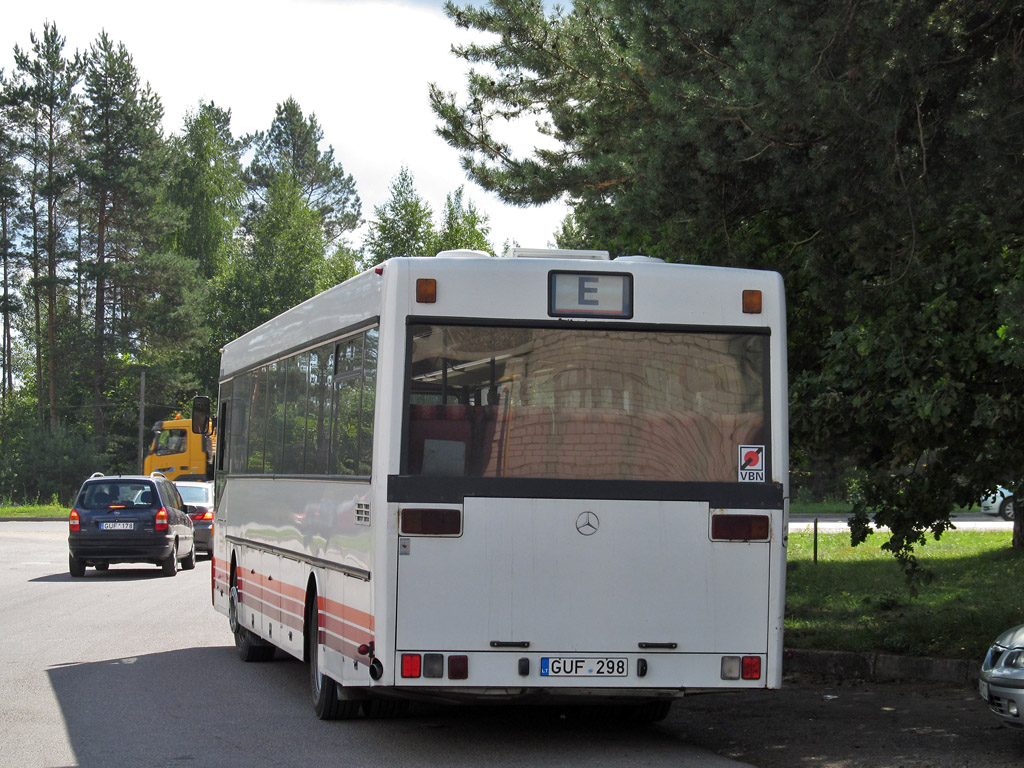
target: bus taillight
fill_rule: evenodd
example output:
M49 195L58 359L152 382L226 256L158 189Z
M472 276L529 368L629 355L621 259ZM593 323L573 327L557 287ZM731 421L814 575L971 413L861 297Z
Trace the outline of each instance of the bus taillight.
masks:
M770 533L770 518L766 515L717 514L712 516L711 527L711 540L738 541L768 541Z
M761 678L761 658L758 656L744 656L742 660L742 678L745 680L756 680Z
M761 678L761 656L723 656L721 663L721 679L726 680L757 680Z
M419 678L421 675L421 658L419 654L403 654L401 658L401 674L403 678Z
M468 679L468 656L464 655L452 655L448 657L448 678L453 680L458 679Z
M400 512L400 534L407 535L460 536L462 532L462 519L461 510L452 508L442 509L404 508Z
M80 516L76 509L72 509L69 516L69 530L73 532L80 532Z
M155 531L168 531L168 515L165 508L161 508L156 514L155 523Z

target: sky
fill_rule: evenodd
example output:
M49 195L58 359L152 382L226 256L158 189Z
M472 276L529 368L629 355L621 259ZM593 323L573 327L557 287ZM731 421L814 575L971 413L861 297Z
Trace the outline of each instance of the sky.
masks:
M5 4L0 32L0 69L12 73L14 45L30 51L30 31L40 36L45 21L53 21L66 40L65 52L86 51L103 30L131 54L141 81L149 83L164 105L164 135L180 134L186 113L205 100L232 111L232 132L237 136L269 128L278 104L293 96L307 116L314 113L324 132L324 144L333 146L336 160L354 177L366 221L390 196L389 187L403 165L409 168L420 196L432 207L439 222L446 195L465 185L465 197L490 217L490 241L499 251L507 241L534 248L549 246L568 209L561 203L525 208L508 206L467 179L457 152L434 133L438 121L429 107L428 86L432 83L464 95L467 64L450 53L451 45L468 41L470 33L459 29L442 13L443 0L178 0L172 4L133 0L16 0ZM507 134L517 148L530 150L539 139L529 123ZM351 238L358 246L362 230Z

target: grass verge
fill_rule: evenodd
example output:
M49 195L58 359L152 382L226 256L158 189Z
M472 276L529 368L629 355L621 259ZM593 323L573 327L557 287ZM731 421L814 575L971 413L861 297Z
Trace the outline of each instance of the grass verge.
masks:
M20 518L53 517L66 518L70 510L60 505L50 504L41 504L37 505L11 506L0 506L0 518Z
M1024 622L1024 591L1020 587L1024 570L1024 552L1010 548L1011 532L952 531L918 549L918 557L928 576L913 598L899 567L891 555L880 549L886 535L874 533L864 544L851 548L849 533L818 535L818 562L813 561L813 533L792 533L789 538L785 644L793 648L879 652L909 655L978 659L1001 631Z

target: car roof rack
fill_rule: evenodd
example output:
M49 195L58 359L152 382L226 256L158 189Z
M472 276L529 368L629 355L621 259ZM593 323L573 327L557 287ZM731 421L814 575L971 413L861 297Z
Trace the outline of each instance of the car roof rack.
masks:
M99 477L105 477L105 475L101 472L96 471L92 474L89 479L93 479Z
M159 471L152 471L149 476L152 477L158 477L162 478L167 479L165 474Z

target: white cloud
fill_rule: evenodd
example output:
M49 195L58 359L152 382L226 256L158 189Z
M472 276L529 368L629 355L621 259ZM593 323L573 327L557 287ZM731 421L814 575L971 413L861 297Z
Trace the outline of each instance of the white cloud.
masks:
M417 190L439 212L446 194L465 184L467 196L491 216L491 241L499 248L508 239L529 247L544 247L566 212L561 204L523 209L507 206L466 179L455 151L433 132L437 122L428 104L428 83L435 82L447 90L463 90L465 64L450 53L450 45L468 38L440 10L441 3L385 2L378 0L181 0L172 4L141 3L136 0L41 0L35 3L8 4L0 34L0 68L12 71L14 43L27 50L30 30L41 34L44 21L51 20L67 39L66 52L88 49L103 29L131 53L142 80L149 82L164 104L166 132L179 132L185 114L203 99L232 110L232 128L236 135L269 128L276 105L292 95L307 114L314 112L343 167L354 176L367 220L388 197L388 187L401 166L408 166L415 178Z

